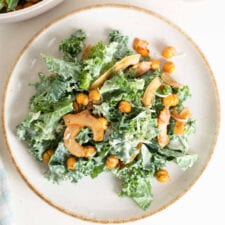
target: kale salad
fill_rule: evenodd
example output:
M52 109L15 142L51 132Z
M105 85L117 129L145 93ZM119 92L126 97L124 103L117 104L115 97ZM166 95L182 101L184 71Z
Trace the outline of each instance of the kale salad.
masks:
M58 59L48 55L41 55L48 69L49 74L39 73L39 81L33 85L36 91L30 100L28 113L23 120L17 127L17 135L19 139L26 142L32 155L35 159L49 165L44 177L53 182L67 181L78 182L82 177L87 176L94 178L103 172L110 172L121 181L121 189L119 196L132 198L144 211L149 207L153 199L152 180L156 179L160 182L168 182L170 175L166 166L168 162L173 162L184 171L192 166L197 159L197 155L189 152L188 137L195 132L196 123L184 102L191 96L189 87L178 82L171 76L176 66L171 60L177 54L174 46L166 46L161 53L164 64L159 60L151 57L148 42L139 38L134 38L132 50L128 44L128 37L113 29L109 34L107 43L100 41L92 45L86 42L86 32L78 28L69 38L60 41L59 47L62 57Z

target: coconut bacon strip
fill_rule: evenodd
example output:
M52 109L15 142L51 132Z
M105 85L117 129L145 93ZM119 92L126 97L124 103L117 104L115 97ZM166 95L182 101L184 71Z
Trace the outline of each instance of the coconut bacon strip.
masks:
M84 157L84 147L80 145L80 144L75 141L75 138L79 133L81 129L81 127L77 125L70 125L66 127L64 134L64 142L65 146L68 150L69 152L75 156L80 157Z
M179 88L183 86L183 85L179 83L171 77L172 76L167 73L162 73L161 78L165 84L167 84L173 87L174 88Z
M164 148L169 142L169 137L167 133L167 126L169 125L170 115L169 107L166 106L160 113L158 119L158 128L160 131L159 135L157 136L158 142L161 148Z
M94 89L102 86L106 80L107 80L111 77L112 73L113 72L117 72L121 70L125 70L128 67L132 65L134 65L138 63L141 56L140 54L134 54L136 55L132 55L125 57L116 63L113 67L108 70L98 78L92 83L89 89Z
M96 141L102 141L104 137L104 129L103 127L97 118L96 118L87 110L85 110L81 112L76 114L67 114L63 116L63 120L64 120L66 126L75 125L77 125L81 127L88 127L92 130L93 134L93 140Z
M136 72L136 77L142 76L144 74L151 69L151 65L153 64L149 61L141 61L143 62L139 62L130 68Z
M88 127L92 130L93 134L93 140L98 141L102 141L104 137L104 129L102 125L97 118L96 118L87 110L85 110L81 112L76 114L67 114L63 116L63 117L66 127L64 134L64 143L66 147L70 153L77 157L85 157L87 158L93 155L96 151L93 146L83 146L76 142L75 138L83 127Z
M146 89L143 96L142 101L145 107L146 106L152 106L153 102L154 96L157 90L161 85L161 81L159 77L155 77L149 84Z

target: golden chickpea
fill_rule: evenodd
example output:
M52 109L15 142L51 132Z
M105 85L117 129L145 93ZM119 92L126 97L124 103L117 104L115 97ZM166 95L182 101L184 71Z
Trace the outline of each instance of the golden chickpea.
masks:
M162 54L162 56L168 59L171 58L176 55L176 49L175 48L171 46L166 46L168 47L164 48L161 54Z
M107 119L103 117L99 117L98 120L101 124L103 128L103 129L107 129L108 125L108 123Z
M77 161L75 157L73 156L72 156L68 158L66 162L67 168L70 170L75 170L75 164Z
M77 103L85 106L88 105L89 101L88 95L87 95L83 93L79 93L76 97L76 99Z
M163 103L164 105L169 107L172 106L176 106L179 102L179 96L176 94L172 94L168 96L163 98Z
M175 64L173 62L169 61L168 61L164 64L163 69L163 71L168 73L171 74L174 72L175 68Z
M89 100L92 101L100 101L101 99L101 95L98 89L93 89L89 91Z
M122 101L120 102L118 107L120 112L125 113L130 113L132 108L130 103L127 101Z
M155 59L150 59L150 61L152 64L151 65L151 69L155 71L156 70L160 69L160 61Z
M116 167L119 163L119 159L115 156L114 155L110 155L106 160L106 166L108 169L112 169Z
M43 154L42 156L43 162L45 162L47 165L48 163L49 162L51 157L54 153L54 150L52 149L48 149L50 150L46 150Z
M93 157L96 153L96 149L92 146L85 146L84 149L85 152L84 155L85 158L89 158Z
M169 179L169 175L168 171L163 169L158 169L160 170L156 171L156 178L159 182L164 183L162 182L167 182Z

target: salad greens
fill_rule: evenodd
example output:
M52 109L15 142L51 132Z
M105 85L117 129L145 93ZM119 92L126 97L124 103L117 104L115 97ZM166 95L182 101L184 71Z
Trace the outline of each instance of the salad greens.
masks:
M15 9L18 4L19 0L0 0L0 10L5 9L3 8L7 8L7 11L10 11Z
M111 70L111 76L96 90L101 99L96 102L90 100L90 85L110 68L125 57L135 54L133 50L128 47L128 37L115 30L109 32L108 43L100 42L90 47L87 53L86 33L82 30L76 30L69 38L62 40L59 44L59 49L63 54L62 60L45 54L41 54L50 74L39 73L39 81L32 86L36 89L36 94L30 98L29 112L17 127L17 137L27 143L31 153L37 161L43 161L48 164L48 169L45 175L51 182L59 182L65 180L77 182L84 176L96 177L100 173L110 171L121 181L121 190L119 195L128 197L134 200L145 211L150 205L153 199L153 193L152 180L156 175L158 171L166 167L168 161L172 161L184 171L192 166L197 159L197 155L189 152L188 141L189 136L195 132L196 122L191 117L187 107L183 107L185 100L191 96L188 86L174 87L168 84L163 84L154 92L152 105L147 106L143 104L142 98L148 88L156 78L161 82L162 71L149 69L140 76L137 76L137 71L133 67L117 70ZM66 114L73 118L85 111L89 111L93 121L103 117L107 123L102 140L94 140L95 135L90 127L86 125L82 126L82 121L77 124L70 125L65 119ZM78 144L83 151L90 145L95 154L79 158L65 143L68 138L65 134L68 128L75 128L80 130L70 140ZM165 99L169 96L176 97L180 100L174 105L165 105ZM78 96L81 92L83 96L89 96L88 104L83 104L78 101ZM132 110L125 112L121 111L119 106L122 101L129 105ZM166 136L169 142L162 146L159 138L163 136L162 129L166 129ZM165 113L169 114L169 123L163 126ZM148 57L140 58L140 62L149 61ZM69 159L73 159L72 166L68 166ZM110 165L112 157L116 165ZM50 148L52 153L47 152ZM98 121L98 126L102 125ZM85 58L83 52L86 52Z
M85 45L86 33L82 30L78 29L80 30L77 30L72 34L70 38L62 40L59 45L59 50L63 52L65 60L69 61L73 61L76 60L77 55L83 51L85 47Z

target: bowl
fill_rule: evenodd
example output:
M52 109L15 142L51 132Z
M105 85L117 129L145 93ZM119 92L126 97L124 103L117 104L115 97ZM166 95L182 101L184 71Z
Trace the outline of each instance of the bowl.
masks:
M43 0L38 3L23 9L18 10L5 13L0 13L0 23L8 23L17 22L21 21L26 20L39 15L51 9L64 1L62 0Z

